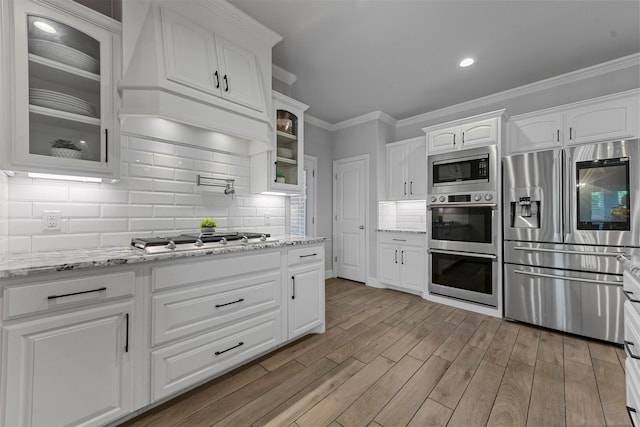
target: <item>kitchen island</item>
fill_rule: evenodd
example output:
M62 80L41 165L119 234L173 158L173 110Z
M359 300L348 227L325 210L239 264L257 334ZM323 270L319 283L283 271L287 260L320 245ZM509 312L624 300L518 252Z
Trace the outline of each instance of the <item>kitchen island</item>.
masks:
M284 236L277 241L153 254L131 247L9 255L0 258L1 322L3 337L0 349L3 382L0 391L0 426L27 425L69 425L82 421L84 425L102 425L133 416L248 362L306 334L324 332L324 238Z

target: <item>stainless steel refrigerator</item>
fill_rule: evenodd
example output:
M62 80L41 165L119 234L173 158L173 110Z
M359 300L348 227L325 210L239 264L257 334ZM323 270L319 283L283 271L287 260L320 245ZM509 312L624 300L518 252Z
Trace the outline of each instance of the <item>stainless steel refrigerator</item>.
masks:
M622 292L622 269L615 257L620 254L640 255L640 164L638 140L624 140L509 156L503 159L503 209L505 317L554 329L621 344L623 340L622 308L624 296Z

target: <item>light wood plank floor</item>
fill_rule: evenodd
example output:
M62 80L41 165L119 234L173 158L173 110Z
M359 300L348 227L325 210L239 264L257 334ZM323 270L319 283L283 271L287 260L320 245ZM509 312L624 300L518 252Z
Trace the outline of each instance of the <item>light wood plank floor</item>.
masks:
M126 426L372 426L541 426L630 426L625 407L624 364L625 355L622 348L530 326L505 321L425 301L418 297L390 290L372 289L361 284L340 279L328 279L326 285L326 334L308 336L162 405L125 423Z

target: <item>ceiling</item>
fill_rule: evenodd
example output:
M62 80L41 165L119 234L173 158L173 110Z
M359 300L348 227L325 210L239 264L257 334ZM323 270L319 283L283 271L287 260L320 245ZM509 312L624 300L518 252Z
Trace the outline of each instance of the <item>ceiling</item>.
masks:
M289 95L310 106L306 113L330 123L336 123L374 111L380 110L399 120L629 55L640 52L640 1L598 0L475 0L471 1L453 0L230 0L232 4L285 38L273 50L274 64L298 76ZM458 68L457 63L465 56L476 57L477 63L468 68Z

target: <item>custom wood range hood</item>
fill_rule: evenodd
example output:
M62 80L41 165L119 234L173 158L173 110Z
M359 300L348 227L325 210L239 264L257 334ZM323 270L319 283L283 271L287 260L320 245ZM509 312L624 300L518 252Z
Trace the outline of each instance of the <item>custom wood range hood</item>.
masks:
M118 86L122 101L119 113L122 131L126 133L240 154L249 155L271 150L273 145L273 108L271 104L271 49L282 38L226 2L203 0L180 2L164 0L138 0L134 2L123 2L123 77Z

